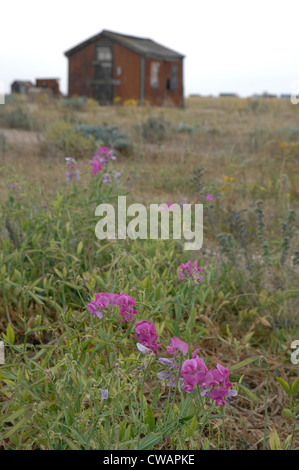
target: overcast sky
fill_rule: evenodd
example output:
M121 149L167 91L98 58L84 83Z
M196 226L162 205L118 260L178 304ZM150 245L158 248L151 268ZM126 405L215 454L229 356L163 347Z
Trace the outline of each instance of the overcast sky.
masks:
M111 0L53 0L49 1L25 0L2 0L0 8L0 81L4 82L6 92L10 92L10 84L16 79L27 79L59 77L63 94L67 92L67 60L63 52L105 29L129 35L148 37L186 56L184 64L185 96L195 93L217 95L221 92L235 92L242 96L266 92L279 94L292 92L292 83L299 81L299 42L298 37L299 23L299 0Z

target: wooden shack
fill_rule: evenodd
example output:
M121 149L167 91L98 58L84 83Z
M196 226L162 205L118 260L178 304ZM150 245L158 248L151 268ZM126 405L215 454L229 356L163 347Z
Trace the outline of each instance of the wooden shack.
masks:
M159 106L167 105L178 106L183 106L184 102L183 89L183 55L157 43L151 39L129 36L105 30L90 38L65 52L65 55L68 59L68 96L76 95L89 97L97 100L100 104L105 105L111 104L115 101L137 100L140 105L147 103Z
M36 88L41 88L45 90L51 90L54 95L56 95L60 94L59 87L59 79L57 78L38 78L40 79L36 79Z

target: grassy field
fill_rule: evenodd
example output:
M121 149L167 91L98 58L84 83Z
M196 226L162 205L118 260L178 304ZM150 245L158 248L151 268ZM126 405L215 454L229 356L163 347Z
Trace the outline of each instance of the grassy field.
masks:
M38 96L39 102L30 102L24 97L12 97L0 110L0 329L5 348L5 362L0 368L0 445L2 449L278 449L294 449L299 447L298 419L299 365L292 361L292 342L299 339L298 311L299 303L299 242L298 219L299 193L299 108L286 99L188 98L184 109L125 106L98 107L92 100L72 99L51 102ZM116 204L118 195L127 195L128 203L202 203L204 207L204 243L200 251L185 251L183 240L97 240L94 231L99 218L95 216L96 205L106 202ZM196 386L183 390L191 376L184 372L196 348L208 371L215 371L218 363L228 369L235 396L219 405L212 395L222 383L213 385L213 391L198 380ZM105 307L102 318L91 315L89 307L100 292L128 295ZM112 149L117 157L96 174L92 174L90 160L102 145ZM158 349L139 350L135 343L148 345L136 324L144 319L156 328ZM203 279L197 283L187 276L179 280L179 266L188 262L198 261ZM81 178L66 181L66 157L75 159ZM178 338L189 347L170 355L171 338ZM139 313L122 317L122 301ZM166 362L162 358L172 359L176 365L172 370ZM103 182L103 175L108 173L110 182Z

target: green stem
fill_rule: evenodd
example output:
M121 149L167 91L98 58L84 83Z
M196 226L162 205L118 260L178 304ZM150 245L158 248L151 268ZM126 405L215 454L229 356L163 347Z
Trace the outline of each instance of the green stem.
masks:
M145 379L147 372L152 361L152 356L149 361L145 370L141 387L141 395L140 404L139 423L139 429L137 443L137 451L139 447L139 446L141 431L142 422L143 412L143 394Z
M225 432L225 406L223 406L222 409L222 429L223 445L225 451L226 449Z
M296 417L294 418L293 427L291 441L290 443L289 450L292 450L293 442L295 434L296 428Z

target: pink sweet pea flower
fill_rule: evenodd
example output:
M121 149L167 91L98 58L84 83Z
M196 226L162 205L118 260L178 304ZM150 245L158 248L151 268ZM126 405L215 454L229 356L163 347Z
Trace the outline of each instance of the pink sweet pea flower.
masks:
M213 195L212 194L208 194L206 197L206 201L211 202L213 201Z
M161 345L156 343L156 340L158 340L158 337L155 326L154 324L145 320L136 323L135 326L136 333L134 337L135 340L136 338L139 342L141 344L152 350L155 354L157 354L157 350Z
M121 292L117 300L117 304L118 306L119 304L120 308L119 316L124 318L121 318L122 321L133 321L133 315L135 315L139 312L137 310L132 307L134 307L136 302L134 298L129 295L128 295L123 292Z
M103 312L102 310L106 308L110 303L114 297L111 297L115 295L116 294L111 294L107 293L103 292L105 293L97 293L95 297L95 300L92 300L87 306L87 308L92 315L102 319L103 316Z
M188 353L188 345L183 341L176 337L172 337L170 341L170 345L171 346L167 347L167 353L172 355L174 356L178 355L179 352L181 352L185 355L189 354Z
M109 305L114 306L119 305L120 307L119 317L120 317L122 321L133 321L133 316L139 312L133 308L136 302L134 298L128 295L123 292L120 294L115 294L106 292L102 292L95 295L95 300L92 300L86 307L92 315L102 319L103 315L103 309L107 308Z
M229 381L229 369L224 367L220 364L217 364L217 368L209 371L207 375L209 375L209 379L207 381L207 377L203 386L205 389L201 395L210 396L210 399L215 401L217 406L226 406L225 398L230 401L232 396L233 397L237 395L237 391L232 389L233 383Z
M198 358L198 356L194 357L196 358L186 360L182 365L181 374L184 380L184 385L183 389L189 392L193 391L197 384L201 385L205 383L205 377L207 372L207 368L202 358Z
M92 174L96 174L100 171L101 171L103 167L103 163L102 163L98 160L94 158L93 160L90 160L90 163L92 167Z

